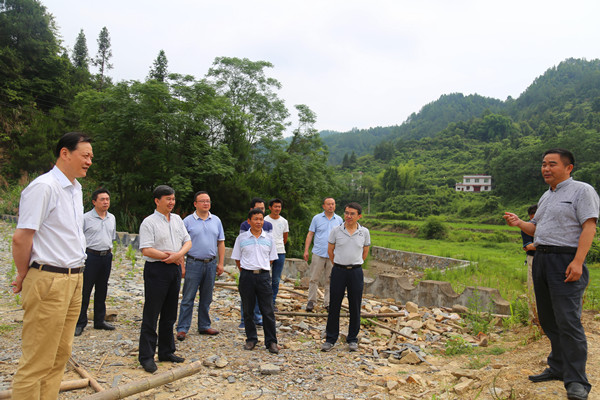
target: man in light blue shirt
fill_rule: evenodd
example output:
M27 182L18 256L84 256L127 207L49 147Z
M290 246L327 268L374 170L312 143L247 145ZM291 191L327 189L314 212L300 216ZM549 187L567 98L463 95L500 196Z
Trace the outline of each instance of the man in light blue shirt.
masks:
M214 284L216 275L220 275L224 272L225 240L223 227L220 219L209 211L211 207L211 199L207 192L201 190L195 194L194 204L196 211L192 214L187 216L183 221L192 241L192 246L187 255L183 292L177 329L177 340L184 341L191 325L194 300L199 290L198 321L198 330L199 334L216 335L220 332L212 327L209 313L210 305L212 301Z
M324 198L323 205L322 205L324 212L314 216L311 222L305 243L304 260L308 262L310 245L314 238L314 243L312 253L312 261L310 265L310 275L308 299L306 311L312 311L317 301L317 295L318 283L324 272L326 277L326 282L324 290L324 308L328 311L330 296L330 279L332 267L332 262L329 258L328 251L328 240L331 229L342 224L343 222L342 218L335 214L335 200L330 197Z

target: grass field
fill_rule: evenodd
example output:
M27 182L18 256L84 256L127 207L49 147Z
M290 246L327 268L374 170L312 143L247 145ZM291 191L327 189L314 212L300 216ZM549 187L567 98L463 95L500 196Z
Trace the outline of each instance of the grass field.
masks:
M521 237L518 230L504 225L490 225L459 223L446 223L448 230L447 238L440 240L429 240L416 237L415 233L423 222L417 221L374 221L366 221L367 226L375 223L370 235L373 245L388 248L467 260L473 262L470 267L443 272L427 270L424 278L450 282L456 293L461 293L466 286L480 286L497 288L504 299L513 302L526 292L527 268L525 261L525 254L521 246ZM586 292L585 309L600 309L600 264L590 264L590 283ZM398 233L388 231L398 228L411 231L411 233Z

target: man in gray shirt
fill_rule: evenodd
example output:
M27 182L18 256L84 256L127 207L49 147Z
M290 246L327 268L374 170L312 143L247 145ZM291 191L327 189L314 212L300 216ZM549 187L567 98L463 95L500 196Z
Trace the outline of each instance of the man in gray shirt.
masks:
M153 214L145 218L140 227L139 237L140 243L139 247L146 261L144 269L144 294L145 298L139 344L139 361L145 371L152 373L156 371L157 367L154 361L154 356L158 342L158 357L160 361L183 362L184 358L174 354L176 349L174 340L173 327L176 321L178 301L185 255L191 247L191 239L182 220L177 214L171 213L175 204L175 192L171 187L164 185L158 185L153 193L156 209ZM156 330L158 322L158 335Z
M563 149L551 149L544 153L541 170L544 180L551 187L540 198L535 216L530 222L521 221L516 214L507 212L504 216L509 226L517 226L524 232L533 236L536 249L532 269L539 319L542 328L551 341L551 351L547 359L548 367L540 374L528 376L532 382L540 382L552 380L563 380L567 393L567 398L573 400L586 400L591 387L585 371L587 358L587 339L581 322L582 304L582 297L589 280L589 273L585 263L585 258L591 246L596 230L600 202L594 187L582 182L575 181L569 176L574 167L574 156L570 151Z
M332 349L339 336L339 321L341 305L346 289L348 293L348 302L350 315L347 340L349 351L358 351L358 341L357 336L360 329L360 313L364 281L362 265L368 254L371 243L368 229L358 224L358 220L362 217L362 208L358 203L352 202L346 205L344 213L345 224L332 228L328 240L328 258L333 261L330 284L330 305L326 328L326 340L321 347L321 351L328 351Z
M113 241L116 240L116 221L114 215L108 212L110 205L110 194L108 190L102 188L92 192L92 199L93 209L84 214L84 233L86 240L86 259L84 273L81 310L75 331L75 336L80 336L88 322L87 313L92 288L95 287L94 298L94 329L112 330L116 328L105 322L106 309L105 302L111 269Z

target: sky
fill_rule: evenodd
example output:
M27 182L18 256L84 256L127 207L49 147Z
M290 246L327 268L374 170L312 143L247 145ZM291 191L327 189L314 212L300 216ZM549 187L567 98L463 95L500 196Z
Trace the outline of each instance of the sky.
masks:
M583 58L590 60L600 58L600 0L555 1L521 0L488 1L484 0L391 0L387 1L323 0L288 1L284 0L174 0L168 1L142 0L40 0L54 17L65 47L71 50L81 28L85 31L90 56L96 55L98 34L105 25L110 33L114 68L107 73L116 81L145 79L161 48L167 55L169 72L192 75L199 79L205 76L216 57L226 56L271 62L275 66L266 70L267 75L276 79L283 85L278 94L294 117L296 104L306 104L317 114L317 130L345 131L380 126L400 125L414 112L443 95L452 93L475 94L505 100L509 95L516 99L539 75L568 58ZM290 118L292 130L296 119Z

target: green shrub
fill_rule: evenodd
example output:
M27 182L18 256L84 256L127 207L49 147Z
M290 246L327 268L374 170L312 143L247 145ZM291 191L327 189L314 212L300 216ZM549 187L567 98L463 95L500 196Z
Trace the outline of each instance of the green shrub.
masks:
M420 236L426 239L443 239L447 237L448 233L448 229L440 217L431 216L426 219L424 224L419 228L419 236Z
M461 336L455 335L448 339L445 346L445 354L449 356L455 355L466 354L470 354L474 351L472 345L468 342Z

